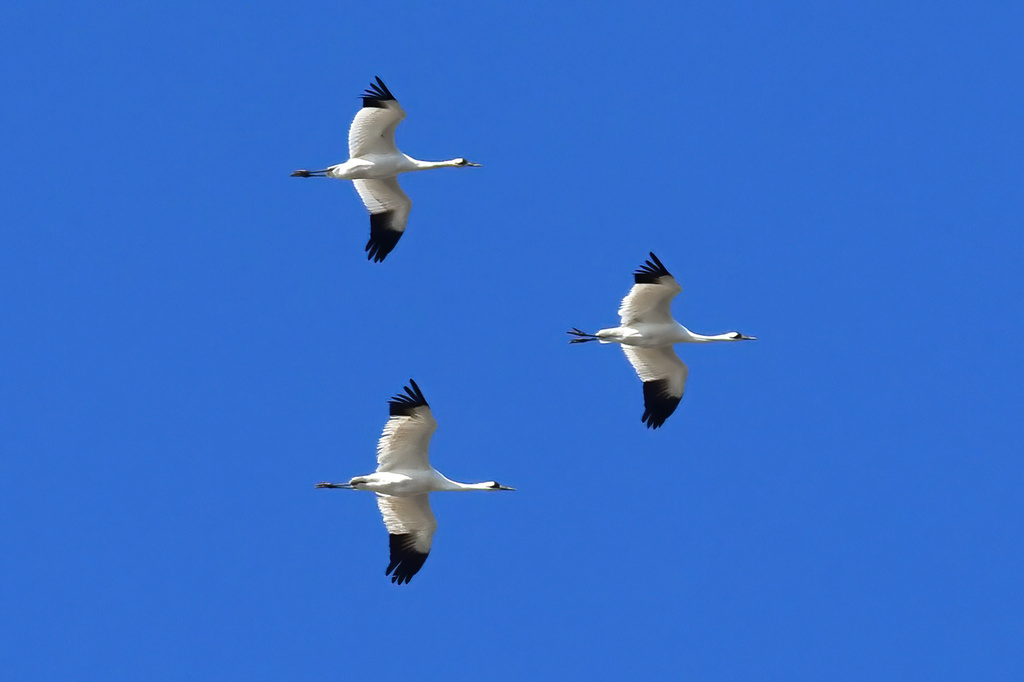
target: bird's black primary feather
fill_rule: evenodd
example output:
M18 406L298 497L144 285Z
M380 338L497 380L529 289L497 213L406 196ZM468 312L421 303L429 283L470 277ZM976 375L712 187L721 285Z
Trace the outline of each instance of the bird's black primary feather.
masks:
M654 253L650 252L650 259L634 272L635 283L640 284L648 283L651 284L656 284L659 278L671 275Z
M392 225L396 212L392 211L370 214L371 233L365 248L368 259L380 263L396 246L404 231L393 229Z
M669 394L669 382L665 379L643 382L644 403L645 409L641 420L650 428L655 429L660 427L675 410L682 397Z
M396 584L408 583L415 574L421 569L429 554L419 552L414 549L415 535L407 534L389 534L390 554L390 561L386 571L386 575L391 575L391 581Z
M363 107L387 108L385 102L397 100L379 77L375 77L376 82L371 84L361 96L363 100Z
M404 387L406 394L398 393L388 401L391 416L410 416L413 410L419 407L429 406L423 394L414 380L410 379L410 386Z

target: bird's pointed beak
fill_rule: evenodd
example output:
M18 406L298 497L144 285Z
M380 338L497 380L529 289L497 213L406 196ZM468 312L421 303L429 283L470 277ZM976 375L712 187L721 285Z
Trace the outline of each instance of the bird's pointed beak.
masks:
M482 167L482 164L473 162L468 162L468 160L466 166L477 167Z
M500 485L498 489L500 490L515 491L516 489L517 488L501 485Z
M751 336L746 336L741 334L740 336L740 340L757 340L757 337Z

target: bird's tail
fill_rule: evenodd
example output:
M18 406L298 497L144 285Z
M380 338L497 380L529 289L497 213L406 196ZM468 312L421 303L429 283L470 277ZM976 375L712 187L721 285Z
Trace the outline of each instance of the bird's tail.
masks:
M593 334L587 333L575 327L565 333L577 337L570 340L570 343L582 343L599 340L597 336Z

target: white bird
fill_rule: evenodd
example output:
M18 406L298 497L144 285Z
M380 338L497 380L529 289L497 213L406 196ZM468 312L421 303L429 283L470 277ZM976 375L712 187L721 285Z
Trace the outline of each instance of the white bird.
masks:
M386 570L393 583L407 583L421 569L429 553L437 523L430 507L428 493L439 491L498 490L516 490L493 481L478 483L461 483L449 479L430 466L428 455L429 442L438 425L417 383L410 380L411 387L405 387L406 394L400 393L389 400L390 415L377 446L377 468L374 473L352 478L346 483L320 482L315 487L374 491L390 540L390 562Z
M672 299L683 289L652 251L650 259L634 272L635 283L622 302L618 313L621 319L619 327L599 330L595 335L574 328L566 333L576 337L569 343L584 343L590 341L605 343L619 343L642 382L645 409L641 419L650 428L659 428L675 410L682 398L689 369L674 352L673 344L724 341L755 340L756 337L746 336L735 331L709 336L693 333L673 319L670 308Z
M377 78L362 95L363 107L354 117L349 132L349 160L322 170L296 170L291 177L323 177L352 180L365 207L370 213L370 237L365 248L369 258L379 263L393 250L404 232L412 203L397 182L397 175L401 173L447 167L481 166L461 158L432 162L415 159L400 152L395 144L395 130L406 114L382 80Z

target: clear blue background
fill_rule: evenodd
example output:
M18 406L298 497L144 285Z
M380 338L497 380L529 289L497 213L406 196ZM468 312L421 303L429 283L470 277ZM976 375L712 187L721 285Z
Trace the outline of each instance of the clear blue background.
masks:
M765 679L1024 679L1022 396L1024 160L1024 5L1009 2L641 3L22 3L6 8L0 41L2 217L0 232L0 669L5 679ZM432 496L440 526L429 562L408 587L386 580L387 540L371 495L314 490L313 483L371 472L388 397L415 377L439 418L432 463L456 480L500 480L519 492ZM685 400L661 431L643 429L640 384L616 347L567 345L564 329L607 327L646 252L654 250L685 287L674 312L693 331L753 333L758 342L678 348L691 369ZM383 265L365 261L368 218L348 183L290 179L290 171L342 162L359 92L379 74L409 112L397 135L402 150L424 159L464 156L485 167L405 176L414 205L407 234Z

